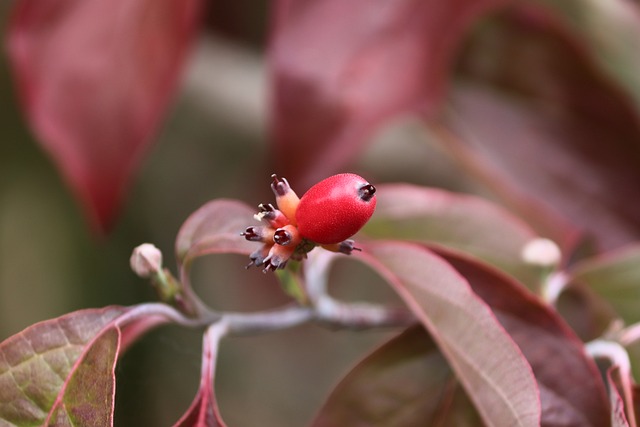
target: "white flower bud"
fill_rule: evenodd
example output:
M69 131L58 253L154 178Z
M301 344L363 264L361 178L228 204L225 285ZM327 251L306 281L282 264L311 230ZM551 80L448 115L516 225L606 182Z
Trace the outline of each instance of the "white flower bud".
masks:
M526 263L542 267L552 267L558 265L561 260L562 255L560 249L554 241L544 238L537 238L528 242L522 249L521 256Z
M146 243L135 248L131 256L130 261L131 268L139 277L148 278L162 270L162 254L160 250L152 244Z

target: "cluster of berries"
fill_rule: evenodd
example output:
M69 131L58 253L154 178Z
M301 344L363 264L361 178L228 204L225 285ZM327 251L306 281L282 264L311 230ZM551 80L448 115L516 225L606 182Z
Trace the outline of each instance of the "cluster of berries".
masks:
M264 225L248 227L242 234L249 241L261 242L262 246L250 255L251 262L248 266L263 266L263 272L284 268L289 259L299 260L304 258L308 252L318 245L329 250L349 254L354 250L359 250L349 238L359 231L373 214L376 204L375 187L358 175L347 173L332 176L311 187L300 199L292 189L287 180L272 174L271 187L275 195L277 208L270 204L259 204L259 213L254 217Z

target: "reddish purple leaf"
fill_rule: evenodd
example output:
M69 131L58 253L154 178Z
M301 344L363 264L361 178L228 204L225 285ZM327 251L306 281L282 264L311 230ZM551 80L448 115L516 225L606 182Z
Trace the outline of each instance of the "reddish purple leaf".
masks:
M482 424L472 404L460 390L457 382L445 359L422 327L413 327L388 342L361 361L334 389L313 423L313 427L354 426L354 427L380 425L401 427L426 426L478 426Z
M219 346L219 342L225 332L225 325L219 324L210 327L205 334L203 341L203 350L201 380L200 386L195 398L188 410L173 427L227 427L220 415L215 397L213 386L215 375L215 370Z
M104 232L113 221L129 182L160 123L177 85L180 70L197 29L200 0L52 0L44 2L36 0L17 0L9 29L8 46L21 100L33 130L46 150L50 153L67 182L82 203L93 227Z
M386 279L429 332L447 360L486 423L490 425L538 426L540 422L540 405L538 388L530 366L511 337L500 324L491 310L471 289L468 282L443 259L421 246L401 242L385 241L363 245L363 252L357 255Z
M459 0L444 2L437 0L400 0L372 3L366 0L278 0L275 5L275 19L269 58L273 79L273 138L278 171L292 180L309 185L342 168L357 155L366 140L381 122L398 113L420 110L429 113L435 110L445 91L450 63L462 35L474 20L491 9L507 2L502 0Z
M468 83L453 93L448 123L463 143L453 145L451 140L443 141L443 146L451 149L474 171L491 180L490 187L497 190L532 224L540 225L540 211L531 209L532 204L542 206L553 218L538 228L547 233L549 226L556 231L581 229L593 234L602 249L615 248L640 238L640 148L640 119L632 100L611 83L594 64L593 58L587 56L579 39L570 38L568 30L552 15L528 4L512 12L503 14L486 26L487 32L479 32L467 51L462 69ZM559 230L557 218L562 218Z
M171 320L174 310L161 304L148 304L127 308L114 306L101 309L82 310L34 325L0 343L0 424L5 425L98 426L113 426L115 384L114 368L119 355L127 343L136 337L154 327Z
M542 406L541 426L569 425L582 426L609 426L609 410L604 385L593 360L587 357L583 345L557 314L517 282L491 267L460 253L440 248L436 250L468 281L474 292L486 302L511 338L515 341L532 368L539 388ZM430 414L418 398L411 401L409 394L393 393L395 387L403 388L407 371L418 377L434 368L432 355L423 350L420 363L419 349L428 348L428 340L422 344L405 344L400 348L396 342L381 354L375 353L349 374L333 393L320 416L321 420L329 421L336 417L349 417L349 425L358 425L355 419L362 422L384 413L384 406L373 405L369 402L386 402L392 396L399 396L399 405L414 403ZM454 291L446 289L451 283L444 283L442 274L419 272L419 267L414 265L419 258L407 251L402 262L404 271L398 273L415 276L395 284L401 294L410 293L418 300L427 300L433 307L424 306L425 314L437 317L437 323L446 322L446 317L455 315L462 324L471 326L472 320L463 320L463 311L468 309L463 298L447 298L458 303L452 307L437 295L421 296L416 290L418 286L429 287L428 282L438 281L438 292L444 295ZM429 382L423 382L421 392L432 401L438 399ZM367 245L364 250L382 261L382 252ZM371 266L393 283L389 272L376 263ZM434 340L438 343L446 328L434 328ZM386 251L398 251L393 242L379 243L393 246ZM386 256L386 266L399 261ZM455 361L445 352L445 356L455 370ZM473 345L467 344L464 348L473 353ZM467 333L471 335L478 333L469 327ZM446 403L442 402L440 410L446 412ZM420 265L426 267L427 259L423 258ZM492 341L487 345L498 346L497 341ZM447 387L444 378L440 386ZM470 398L475 395L467 388ZM428 373L432 381L435 374ZM478 341L484 340L476 335Z
M249 254L257 248L256 243L247 241L240 235L248 226L255 225L256 221L253 216L256 210L241 202L234 200L218 199L209 202L191 214L181 227L176 239L175 249L181 276L183 280L192 261L199 256L215 253L230 253Z
M542 405L542 425L559 425L604 426L608 425L608 408L605 390L601 377L593 361L585 355L584 346L558 315L531 293L512 279L498 271L462 255L440 250L447 261L468 280L474 292L480 296L492 309L501 323L520 348L531 365L539 386Z

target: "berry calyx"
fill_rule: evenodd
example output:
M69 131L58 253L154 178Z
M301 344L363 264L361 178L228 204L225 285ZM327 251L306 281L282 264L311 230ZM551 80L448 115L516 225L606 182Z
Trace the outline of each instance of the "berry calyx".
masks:
M300 200L296 193L291 188L288 182L285 178L280 178L275 174L273 173L271 187L276 197L276 202L279 209L294 226L296 223L295 214Z
M325 245L339 243L351 237L363 227L373 214L376 204L375 187L358 175L349 173L343 173L327 178L310 188L301 198L296 211L296 222L301 236L316 243Z
M275 228L279 228L285 225L289 224L289 220L281 211L277 209L271 204L261 204L257 206L261 212L253 216L259 221L264 221L268 222L270 226Z
M290 224L276 230L273 236L273 241L277 244L284 246L291 246L295 247L302 241L297 228L291 224Z

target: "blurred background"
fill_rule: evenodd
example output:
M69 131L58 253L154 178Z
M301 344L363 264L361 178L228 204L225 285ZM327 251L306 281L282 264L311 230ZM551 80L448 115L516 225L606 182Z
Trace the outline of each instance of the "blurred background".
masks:
M0 55L0 341L32 324L78 309L111 305L129 305L156 299L146 282L129 270L129 257L134 246L151 241L163 251L167 267L174 268L173 243L179 228L188 215L210 199L222 197L240 199L252 205L274 201L269 185L272 171L265 137L266 115L266 77L263 57L268 15L266 2L229 0L209 2L205 29L186 68L180 91L157 140L138 173L113 232L104 238L92 234L80 208L45 152L38 146L20 110L6 55ZM218 368L217 392L224 419L232 426L265 426L304 425L319 407L328 391L360 357L392 334L388 331L363 332L329 331L313 325L261 336L224 340ZM201 332L166 326L149 334L119 361L115 425L169 425L176 421L192 401L199 381ZM245 270L245 256L208 256L195 263L193 283L198 293L215 308L234 310L255 310L275 307L288 301L270 274L265 276L257 269ZM390 150L388 142L380 141L353 169L373 180L410 180L427 183L431 180L416 158L423 158L427 147L413 138L421 134L411 123L400 128L385 130L381 140L403 136L404 150ZM334 293L345 298L394 301L394 297L375 275L356 263L338 262ZM4 34L12 2L0 2L0 32Z
M184 219L207 201L221 197L239 199L251 205L274 201L269 184L274 162L267 137L268 93L264 55L269 29L269 3L246 0L219 0L207 2L204 28L188 61L179 90L155 144L141 165L113 231L103 238L93 234L78 205L45 152L38 146L21 112L6 55L0 54L0 341L32 324L83 308L135 304L156 299L150 287L128 269L132 248L147 241L162 249L167 267L174 268L173 241ZM400 116L377 130L349 170L361 174L373 183L404 181L497 198L511 194L491 172L502 167L515 184L548 201L572 221L597 230L606 222L609 248L638 239L640 231L638 192L640 124L637 113L640 102L640 28L620 6L638 2L588 2L535 0L531 4L552 4L569 25L528 10L488 15L464 35L463 46L454 60L455 88L444 87L449 124L494 162L485 172L477 164L442 150L445 145L417 116ZM332 331L311 325L261 336L224 339L215 387L224 420L231 426L296 426L308 423L334 384L359 358L391 336L393 331ZM119 361L115 425L171 425L188 408L199 382L201 331L165 326L149 334ZM288 302L271 275L244 268L248 260L240 255L206 256L195 263L192 283L203 299L216 309L251 311L272 308ZM346 259L338 262L332 278L332 293L347 300L398 301L382 281L364 266ZM518 195L510 206L535 222L536 213ZM0 33L4 34L13 1L0 2ZM579 44L565 35L575 33L583 37Z

